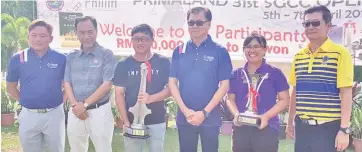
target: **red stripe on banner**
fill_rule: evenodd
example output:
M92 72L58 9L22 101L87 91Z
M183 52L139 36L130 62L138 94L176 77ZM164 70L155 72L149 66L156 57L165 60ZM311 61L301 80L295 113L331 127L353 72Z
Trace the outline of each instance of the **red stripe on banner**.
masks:
M257 112L258 108L257 107L257 98L259 95L259 94L256 90L255 91L253 87L250 87L249 94L250 95L252 96L252 102L251 100L252 104L252 107L254 112Z
M20 63L23 63L24 61L24 52L20 52Z
M150 63L149 62L149 61L144 62L146 63L148 72L147 77L148 82L151 82L152 76L152 67Z

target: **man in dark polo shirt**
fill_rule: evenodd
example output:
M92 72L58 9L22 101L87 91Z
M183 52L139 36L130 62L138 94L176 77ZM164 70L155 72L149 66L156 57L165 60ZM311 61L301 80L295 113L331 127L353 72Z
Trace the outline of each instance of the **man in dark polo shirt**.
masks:
M52 26L44 21L36 20L28 26L28 40L30 47L23 50L15 54L10 60L8 70L8 74L6 79L8 92L15 100L19 101L22 107L22 110L18 118L19 124L19 135L22 147L24 152L42 152L45 145L52 152L64 152L65 138L65 117L63 107L63 98L62 85L66 60L65 56L49 48L49 45L52 41ZM20 81L20 91L17 87Z
M170 66L170 62L167 58L155 53L150 50L154 39L152 28L146 24L142 24L134 27L131 32L132 38L132 42L135 54L119 62L115 72L114 80L116 104L124 122L124 126L123 130L133 122L133 116L131 112L129 112L129 108L134 106L138 102L146 103L147 107L151 110L151 114L147 115L144 122L148 130L150 137L146 139L137 139L124 137L125 148L126 152L141 152L146 141L148 152L163 152L164 137L166 129L165 118L165 113L166 113L164 100L171 95L167 86ZM141 80L140 65L145 62L148 67L147 88L145 93L139 93L140 83Z
M188 11L187 15L187 19L189 27L189 32L191 39L175 49L172 57L169 82L170 90L179 107L177 118L177 124L179 136L180 152L196 152L198 143L199 135L201 136L202 151L207 152L218 152L218 142L219 128L221 124L221 113L219 105L220 102L227 92L229 88L229 78L231 77L232 65L228 52L225 48L214 42L208 34L211 23L212 15L209 9L200 7L195 7Z
M114 121L109 100L110 96L110 90L113 84L112 81L115 67L117 63L112 51L103 47L96 42L97 32L97 21L92 17L86 16L75 20L75 30L78 38L81 43L81 48L75 50L68 55L64 79L64 86L67 97L72 106L71 111L68 115L68 122L67 131L71 152L88 152L88 139L90 137L94 145L96 152L112 152L112 141L114 126Z

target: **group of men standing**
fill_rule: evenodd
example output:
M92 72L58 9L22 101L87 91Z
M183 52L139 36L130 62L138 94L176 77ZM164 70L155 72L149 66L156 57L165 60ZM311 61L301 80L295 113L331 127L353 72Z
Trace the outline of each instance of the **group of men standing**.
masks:
M189 10L187 14L188 29L191 39L178 47L174 50L171 62L165 57L151 51L151 47L154 40L152 29L148 24L141 24L134 27L131 32L134 54L119 62L115 58L111 50L105 48L96 42L98 28L96 19L88 16L79 18L75 21L75 31L81 44L80 49L75 50L66 56L51 49L49 45L52 41L52 26L44 21L38 20L32 22L28 29L28 39L30 47L15 54L10 60L7 78L7 89L11 96L21 103L23 108L19 116L19 135L24 152L33 152L42 151L45 143L51 152L64 152L65 134L63 100L67 99L71 105L71 111L68 115L67 131L71 152L88 152L88 139L91 139L97 152L111 152L114 127L114 121L109 100L111 87L115 85L115 102L124 124L124 128L129 127L133 120L133 115L127 110L138 102L145 103L152 113L144 119L150 135L149 139L136 139L124 137L125 148L126 152L141 152L145 142L149 152L162 152L166 128L165 121L165 99L172 95L179 107L177 118L177 125L181 152L196 152L199 138L201 136L202 152L217 152L219 144L218 139L221 122L221 112L218 105L229 89L229 81L232 71L232 64L227 49L213 41L209 34L212 19L212 15L209 9L201 7L196 7ZM348 139L344 138L348 130L349 124L352 78L351 59L344 54L339 52L338 67L346 66L346 68L338 69L337 84L343 94L341 106L334 106L334 108L342 108L341 121L338 125L344 129L342 133L338 133L336 145L321 144L325 146L336 146L338 150L343 150ZM328 41L324 44L327 32L320 36L311 37L311 50L325 49L324 53L336 53L326 51L336 47ZM297 115L304 112L297 107L302 105L301 100L298 104L298 96L300 92L306 91L305 86L299 78L291 77L291 84L296 88L293 93L297 95L297 104L291 105L293 115L296 107ZM146 93L139 93L140 77L140 67L141 63L147 63L149 69ZM311 65L307 70L312 69L313 60L308 58L308 53L298 53L293 64L293 70L298 76L298 65L300 60L306 60L307 65ZM315 127L302 126L303 132L299 131L296 142L314 142L313 136L306 136L309 128L318 131ZM311 151L315 147L306 147L301 143L295 146L303 151ZM314 28L322 25L321 21L307 21L308 27L310 23ZM318 10L311 13L316 13L321 19L325 19L323 12ZM338 90L331 85L330 88L338 94ZM341 78L340 74L349 74ZM17 87L20 80L20 91ZM289 133L295 130L288 128ZM293 125L293 117L290 121Z

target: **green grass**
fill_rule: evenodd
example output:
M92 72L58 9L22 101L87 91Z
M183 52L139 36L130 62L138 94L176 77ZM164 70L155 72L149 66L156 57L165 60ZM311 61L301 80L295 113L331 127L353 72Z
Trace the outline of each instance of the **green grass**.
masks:
M18 136L18 128L15 126L12 126L8 127L2 127L1 130L2 141L1 142L1 151L4 152L21 152L22 150ZM178 137L177 130L174 130L169 128L166 133L165 142L164 146L165 152L179 152ZM123 152L124 150L123 137L121 136L122 130L117 128L115 128L114 133L112 145L113 145L113 152ZM231 152L231 137L229 136L224 135L220 135L219 142L219 152ZM293 152L294 150L294 142L291 140L280 140L279 148L279 152ZM89 143L91 143L89 147L89 152L95 152L94 148L91 142ZM66 152L69 152L69 148L68 141L66 141ZM199 150L197 151L201 152L200 142L199 145ZM172 126L172 123L169 125Z

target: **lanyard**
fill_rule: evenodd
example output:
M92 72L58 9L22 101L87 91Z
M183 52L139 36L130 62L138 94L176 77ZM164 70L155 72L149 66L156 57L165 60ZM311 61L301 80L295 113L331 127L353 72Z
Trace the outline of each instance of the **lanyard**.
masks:
M242 68L243 73L245 76L248 86L249 95L250 97L250 93L255 94L255 96L253 96L252 102L254 103L248 103L247 107L249 107L249 104L252 104L252 107L254 111L257 111L257 101L256 103L257 99L256 101L257 96L259 96L258 90L259 92L260 87L264 80L268 77L269 73L265 74L258 85L257 84L256 90L253 88L252 83L251 83L247 74L245 70L243 69Z

